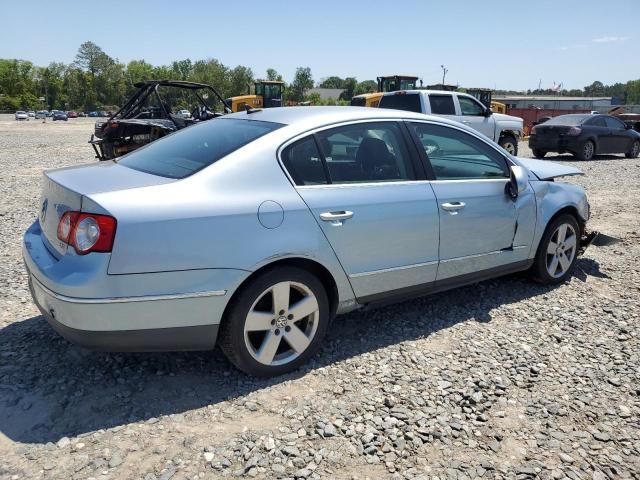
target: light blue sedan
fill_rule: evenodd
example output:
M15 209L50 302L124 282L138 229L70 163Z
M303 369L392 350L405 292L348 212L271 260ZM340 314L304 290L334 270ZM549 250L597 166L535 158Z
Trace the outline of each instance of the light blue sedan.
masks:
M590 209L582 187L553 181L553 177L580 174L573 166L515 158L482 135L458 123L403 111L344 107L289 107L243 112L204 122L152 143L118 160L45 172L39 217L24 235L23 252L34 300L51 326L70 341L95 349L132 351L210 349L219 344L232 363L249 374L264 376L281 374L299 366L317 352L333 316L368 305L388 303L527 269L538 282L557 283L566 279L589 240L585 228Z

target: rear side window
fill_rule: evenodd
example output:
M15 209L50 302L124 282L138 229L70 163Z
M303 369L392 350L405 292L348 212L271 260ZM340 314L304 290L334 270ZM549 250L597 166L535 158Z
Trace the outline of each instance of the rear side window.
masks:
M601 127L605 127L607 126L605 121L603 117L597 117L589 122L589 125Z
M282 158L283 163L296 185L316 185L328 183L321 157L313 137L308 137L290 145L283 151Z
M376 122L374 123L361 123L338 127L320 132L316 136L328 170L331 183L357 183L386 182L414 180L415 176L409 153L406 147L399 125L394 122Z
M419 94L414 93L412 94L400 94L386 95L382 97L379 104L379 108L395 109L420 113L422 112L420 98Z
M185 178L212 164L236 150L269 133L284 125L275 123L251 120L229 119L220 118L204 122L184 129L147 145L123 157L117 163L136 170L164 177L179 179Z
M433 95L429 95L429 99L431 108L431 113L435 114L450 115L454 115L456 114L452 95Z

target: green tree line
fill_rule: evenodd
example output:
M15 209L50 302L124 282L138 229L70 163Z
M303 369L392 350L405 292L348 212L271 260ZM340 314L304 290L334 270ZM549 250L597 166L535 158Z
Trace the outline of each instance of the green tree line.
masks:
M223 64L216 59L196 60L186 59L174 61L169 65L154 66L144 60L133 60L125 64L111 57L93 42L87 41L79 47L75 60L71 65L53 61L46 67L37 66L28 60L12 59L0 59L0 110L37 109L41 108L90 111L105 106L120 106L136 91L135 83L145 80L162 79L185 80L211 84L224 98L247 93L248 87L256 78L250 67L239 65L232 68ZM285 100L298 102L306 100L316 104L345 104L355 95L377 91L375 80L358 81L355 77L330 76L317 83L318 88L344 89L338 100L322 100L319 95L307 91L316 86L310 67L298 67L291 82L285 84ZM640 79L606 86L598 80L582 89L563 91L563 95L584 96L616 96L629 104L640 104ZM265 79L272 80L284 80L274 68L268 68ZM529 90L525 92L508 91L503 93L537 94L554 94L551 90Z

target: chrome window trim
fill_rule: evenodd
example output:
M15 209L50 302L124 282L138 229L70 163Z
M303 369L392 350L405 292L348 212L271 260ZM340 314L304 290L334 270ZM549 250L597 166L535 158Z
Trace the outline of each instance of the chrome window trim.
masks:
M438 264L438 260L421 263L404 266L386 268L384 269L370 271L351 274L350 273L349 278L358 278L372 275L406 270L410 269L423 267Z
M58 300L68 303L79 304L110 304L123 303L144 302L182 299L199 298L217 296L222 296L226 295L227 290L222 290L176 294L166 294L146 296L122 297L94 298L84 298L72 297L59 294L53 291L44 285L33 275L31 275L31 280L36 283L44 292Z

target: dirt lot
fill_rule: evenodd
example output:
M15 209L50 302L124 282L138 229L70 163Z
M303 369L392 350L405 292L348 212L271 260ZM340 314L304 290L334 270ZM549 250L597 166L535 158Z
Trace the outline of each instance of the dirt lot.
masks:
M322 351L304 371L272 380L253 380L235 371L219 352L167 354L110 354L89 352L68 344L50 329L31 302L21 258L21 235L35 217L42 169L94 161L88 141L93 121L75 118L66 123L16 122L9 115L0 117L0 479L189 479L234 477L360 479L406 478L443 479L492 478L595 479L640 478L640 245L640 161L608 156L584 164L564 155L553 159L578 165L588 175L571 179L587 187L592 207L591 227L622 238L622 243L606 248L591 247L579 262L575 278L554 289L535 285L522 276L513 276L373 311L352 313L335 321ZM520 153L530 155L523 143Z

